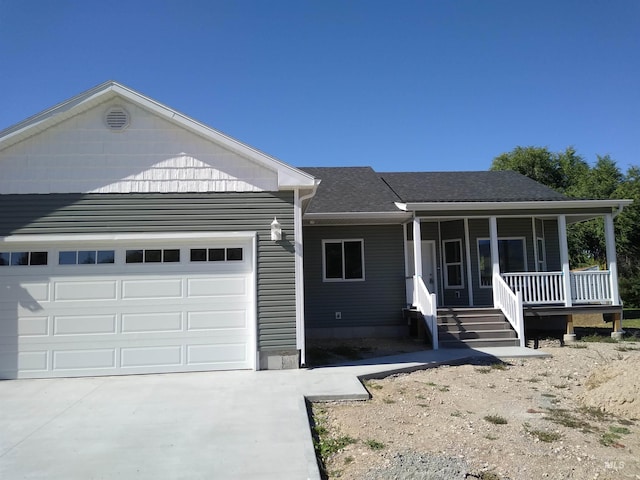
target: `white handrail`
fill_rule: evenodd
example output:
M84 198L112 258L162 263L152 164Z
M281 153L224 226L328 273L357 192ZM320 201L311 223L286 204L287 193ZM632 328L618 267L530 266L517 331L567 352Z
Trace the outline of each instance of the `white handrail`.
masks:
M526 342L524 330L524 319L522 293L520 291L514 292L500 275L496 274L493 279L493 294L495 307L501 310L516 332L519 339L521 348L526 346Z
M502 273L501 276L513 292L522 292L523 305L564 304L567 293L564 288L563 272L520 272L516 273ZM610 271L583 271L570 273L571 299L573 304L588 303L614 303L611 292Z
M610 279L610 271L605 270L603 271L589 271L571 272L570 279L571 279L572 303L613 303Z
M437 301L435 293L430 293L423 281L421 276L414 275L414 304L424 317L425 323L430 332L432 340L433 348L435 350L439 349L437 320Z

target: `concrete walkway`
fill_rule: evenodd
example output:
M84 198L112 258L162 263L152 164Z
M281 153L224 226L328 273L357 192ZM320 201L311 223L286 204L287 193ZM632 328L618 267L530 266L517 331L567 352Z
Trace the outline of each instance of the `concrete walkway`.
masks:
M493 359L546 356L543 352L515 347L427 351L360 361L338 366L284 371L194 373L61 379L0 381L0 479L17 479L21 478L63 480L114 479L262 479L295 480L320 478L310 434L305 400L365 400L369 395L357 378L383 377L391 373L428 368L444 364L460 364L479 357Z

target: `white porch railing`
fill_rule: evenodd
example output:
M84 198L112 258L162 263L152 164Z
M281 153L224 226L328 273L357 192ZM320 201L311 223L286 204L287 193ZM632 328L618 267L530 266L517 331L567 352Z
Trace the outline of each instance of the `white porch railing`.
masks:
M501 310L514 329L518 336L520 346L525 347L526 343L524 328L524 318L522 294L520 291L514 292L506 282L500 275L494 275L493 282L493 294L495 307Z
M412 304L420 311L424 318L425 324L429 330L432 339L433 349L437 350L439 346L438 338L437 317L437 301L435 293L430 293L423 281L421 276L413 275L412 282L408 282L407 287L411 283L412 297Z
M564 304L566 299L562 272L522 272L520 273L502 273L501 276L513 292L521 292L523 305ZM583 271L583 272L570 272L571 298L573 304L596 303L612 303L610 271Z
M563 276L562 272L524 272L522 273L503 273L501 276L513 292L521 292L523 304L534 304L538 305L565 303Z
M572 301L574 304L585 303L613 303L611 288L610 271L582 271L580 272L572 272L570 276L572 295Z

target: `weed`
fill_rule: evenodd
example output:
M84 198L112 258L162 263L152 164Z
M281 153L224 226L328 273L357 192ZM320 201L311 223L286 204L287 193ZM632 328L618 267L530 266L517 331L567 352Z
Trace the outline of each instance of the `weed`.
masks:
M454 417L462 417L462 413L459 411L453 411L455 412L451 412L450 415Z
M416 405L424 408L428 408L429 406L428 404L420 403L419 403Z
M356 459L352 456L346 456L344 460L345 465L347 465L354 462L355 460Z
M617 441L621 439L620 435L612 432L608 432L603 434L602 434L599 440L599 443L605 446L611 446L617 448L623 448L624 446Z
M568 387L569 386L565 383L561 384L557 384L552 386L555 388L560 389L564 389Z
M631 432L628 428L624 427L610 426L609 429L611 433L618 434L622 434L627 435L625 434L630 434Z
M443 392L447 392L449 391L449 387L445 385L444 385L440 387L438 387L438 388L439 391Z
M570 428L580 429L584 433L593 432L593 427L589 423L572 415L565 409L547 409L548 416L544 417L545 420L548 420L563 426Z
M554 398L557 396L554 394L546 393L542 393L541 396L550 398Z
M480 367L475 369L477 373L485 374L489 373L491 370L491 368L489 367Z
M618 423L622 425L634 425L634 422L630 420L624 419L618 419Z
M581 413L597 420L602 421L606 419L607 415L602 409L596 407L586 406L582 406L577 410Z
M494 472L490 472L486 471L488 472L483 472L479 478L481 479L479 480L500 480L500 477L496 474Z
M540 379L535 377L531 377L533 378L527 379L527 381L532 383L536 383L540 382Z
M383 386L379 384L375 383L371 381L363 381L364 385L367 389L374 390L379 390L383 389Z
M316 444L316 450L320 455L323 460L326 460L327 458L341 450L348 445L353 444L357 442L357 440L353 438L348 436L344 436L333 438L324 436L320 437Z
M484 417L484 420L497 425L503 425L508 423L506 419L504 417L497 415L488 415Z
M585 349L589 347L585 344L581 343L575 343L573 344L566 345L570 348L579 349Z
M525 432L543 442L550 443L558 440L562 438L562 434L555 432L551 432L543 430L531 429L529 424L525 422L523 425Z
M371 439L364 442L371 450L381 450L385 448L387 446L383 443Z
M595 334L591 334L593 335L589 335L581 337L580 341L583 342L592 343L596 342L597 343L617 343L617 340L616 340L609 336L602 336Z
M483 437L489 440L497 440L498 438L497 436L489 434L488 434Z
M423 395L419 394L414 397L419 400L423 400L426 398Z
M547 377L551 375L550 372L545 372L547 371L539 373L538 374L538 375L543 377Z
M383 401L386 404L395 404L396 402L395 400L388 398L384 398Z
M617 345L614 349L620 352L625 352L638 350L638 348L634 347L630 347L621 345Z
M504 362L497 362L492 364L491 363L490 368L493 370L503 370L501 371L507 370L507 364Z
M426 385L431 387L435 387L438 385L433 382L427 382Z

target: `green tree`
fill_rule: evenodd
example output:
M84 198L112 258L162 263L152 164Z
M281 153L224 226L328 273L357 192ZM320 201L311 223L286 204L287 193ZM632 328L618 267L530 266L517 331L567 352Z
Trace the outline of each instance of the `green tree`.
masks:
M633 166L624 174L609 156L598 156L596 163L591 167L571 146L559 153L550 152L546 147L528 147L516 147L516 148L495 158L491 166L492 170L514 170L573 198L596 199L626 198L636 200L633 204L625 209L616 219L615 227L620 290L621 296L626 305L638 307L640 303L640 214L640 168ZM602 218L570 225L568 226L568 235L570 262L573 267L586 266L596 264L604 267L606 263L606 247L604 239L604 227Z

